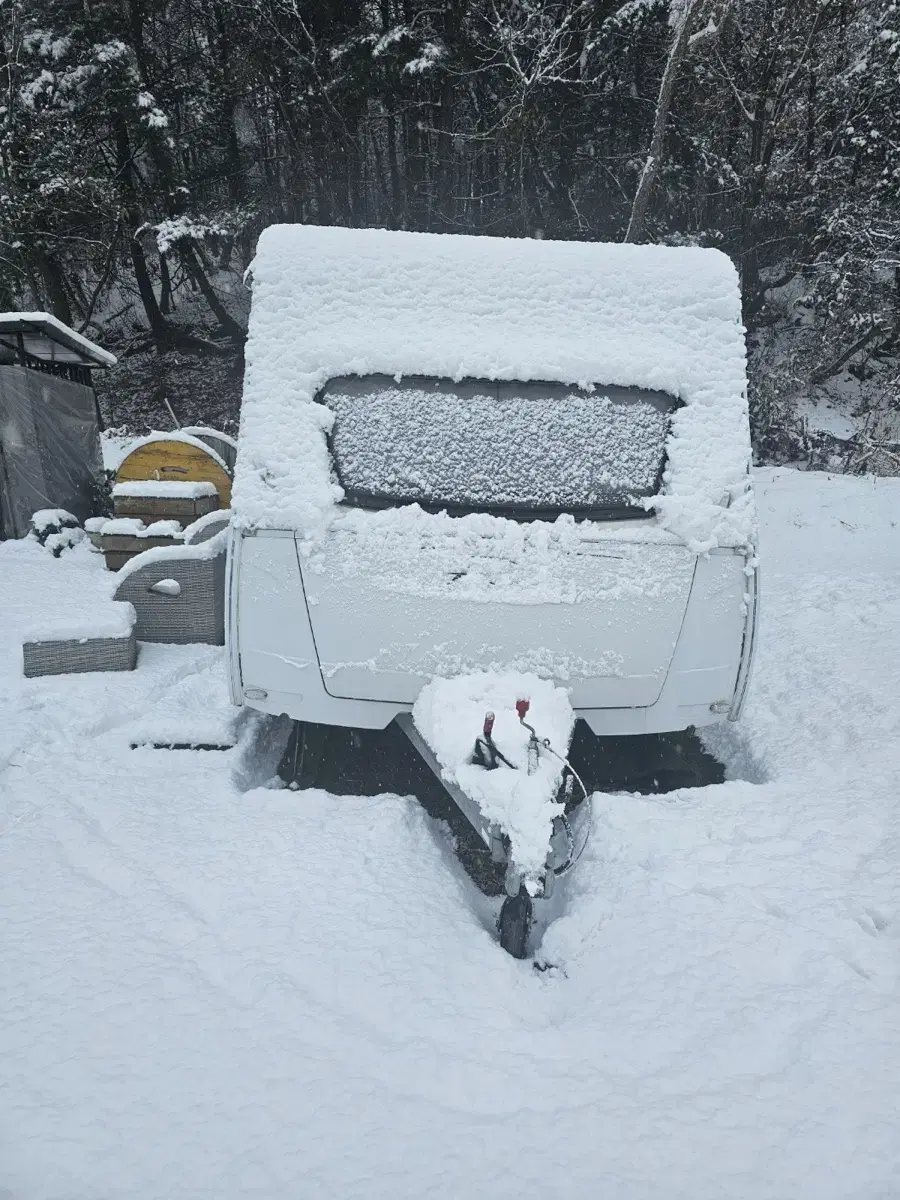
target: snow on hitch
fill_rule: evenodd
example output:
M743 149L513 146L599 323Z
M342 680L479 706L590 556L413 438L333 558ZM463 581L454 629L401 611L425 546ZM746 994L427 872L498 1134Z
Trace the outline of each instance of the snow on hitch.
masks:
M421 692L412 711L412 721L401 724L490 850L498 863L506 864L505 899L499 922L501 945L516 957L525 957L534 899L551 895L555 879L575 862L575 836L566 810L586 798L586 791L566 759L576 720L566 691L532 674L486 672L433 680Z

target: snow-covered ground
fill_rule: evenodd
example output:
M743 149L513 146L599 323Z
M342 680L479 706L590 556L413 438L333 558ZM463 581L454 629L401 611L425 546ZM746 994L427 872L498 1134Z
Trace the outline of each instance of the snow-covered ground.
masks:
M104 588L98 560L82 545L57 561L33 543L0 544L0 1193L4 1200L459 1197L643 1200L891 1200L900 1194L900 1008L897 991L900 905L900 481L840 478L770 469L757 474L763 523L764 607L760 654L744 722L709 739L730 767L726 785L659 796L596 795L594 836L568 888L565 913L544 935L545 973L503 955L489 931L493 911L467 880L419 805L405 797L337 798L258 785L273 772L277 746L259 747L260 728L229 713L217 649L144 646L135 674L23 680L18 630L77 589ZM130 749L131 743L166 739L178 728L181 741L238 740L225 753Z

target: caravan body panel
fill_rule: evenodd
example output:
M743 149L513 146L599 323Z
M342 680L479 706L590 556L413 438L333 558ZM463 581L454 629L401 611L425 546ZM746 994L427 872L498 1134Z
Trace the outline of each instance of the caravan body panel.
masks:
M466 543L450 548L423 533L408 539L403 567L389 559L384 568L357 560L355 543L333 536L315 569L303 571L311 624L326 689L332 696L413 703L424 683L434 676L485 670L516 670L548 674L569 686L575 707L649 706L658 698L675 648L691 590L695 559L683 546L603 544L584 537L561 549L524 540L514 548L493 545L488 537L474 556Z
M575 711L599 734L658 732L708 724L725 719L734 700L742 664L749 651L754 616L744 555L731 550L698 557L677 546L632 545L657 575L652 595L623 597L620 590L592 596L531 605L411 595L410 577L390 589L384 581L361 575L340 577L327 569L328 554L314 566L303 566L303 551L290 532L271 531L246 537L234 530L230 555L229 643L233 700L267 712L336 725L383 728L400 712L409 711L421 687L434 675L499 667L535 670L569 689ZM572 569L578 581L605 579L612 589L624 558L608 560ZM347 657L337 661L337 646Z

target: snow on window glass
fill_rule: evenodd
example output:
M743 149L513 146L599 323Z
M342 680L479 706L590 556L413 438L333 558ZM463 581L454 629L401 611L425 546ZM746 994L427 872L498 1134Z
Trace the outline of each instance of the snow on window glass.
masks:
M598 388L591 392L560 384L523 384L465 380L457 383L418 377L397 382L387 376L337 379L328 384L321 398L336 414L330 441L340 481L351 499L364 502L411 502L479 510L585 511L627 507L658 490L674 398L661 393L621 388Z

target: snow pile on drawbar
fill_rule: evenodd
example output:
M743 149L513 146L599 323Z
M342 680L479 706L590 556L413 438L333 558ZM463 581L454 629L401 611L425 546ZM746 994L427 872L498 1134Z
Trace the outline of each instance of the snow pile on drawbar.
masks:
M242 527L289 528L313 538L325 531L343 494L333 476L326 439L335 417L314 398L328 380L347 375L420 375L448 379L547 381L586 387L612 385L665 391L685 403L672 417L662 494L651 501L663 525L698 551L719 545L743 546L753 538L755 515L748 477L749 431L745 384L745 356L737 274L727 257L715 250L439 235L294 225L271 227L262 234L252 269L254 291L247 347L247 365L234 493L235 521Z
M548 852L553 818L563 812L563 805L555 803L575 718L566 691L532 674L481 672L449 679L435 679L420 692L412 712L415 725L440 762L445 778L458 785L477 804L484 817L510 838L510 858L517 869L530 878L541 876ZM487 712L494 713L493 742L508 762L490 771L472 762L476 736L481 734ZM520 698L532 703L526 721L534 726L538 739L548 739L557 756L542 751L536 771L528 773L529 731L520 723L515 706Z

